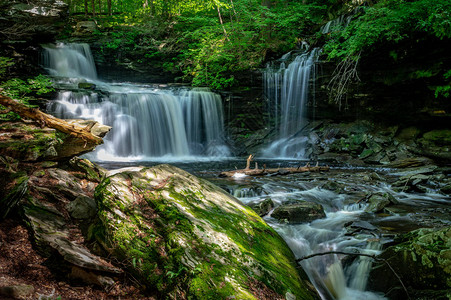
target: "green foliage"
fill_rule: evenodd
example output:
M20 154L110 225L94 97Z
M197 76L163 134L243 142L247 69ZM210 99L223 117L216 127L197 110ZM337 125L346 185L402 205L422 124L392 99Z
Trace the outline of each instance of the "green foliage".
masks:
M41 95L46 94L53 91L52 83L48 77L43 75L38 75L38 76L25 80L14 78L0 84L1 93L6 96L15 99L24 104L30 107L35 107L28 102L36 95ZM0 105L0 111L6 111L5 113L0 113L0 121L13 121L21 118L16 113L7 111L5 107ZM10 65L12 65L12 61L9 61Z
M351 56L355 56L362 51L371 51L376 45L384 43L395 44L421 34L423 38L431 36L442 39L451 37L451 2L444 0L431 1L427 0L410 1L398 0L384 0L371 7L367 7L362 14L355 19L350 25L343 30L332 33L330 40L326 43L325 50L330 58L338 58L342 59ZM393 56L396 60L397 55Z
M437 98L441 96L448 98L451 96L451 70L449 70L443 75L444 79L448 82L446 85L436 87L435 90L435 97Z
M41 95L46 94L53 91L52 83L48 77L44 75L38 75L38 76L26 80L26 81L18 78L14 78L2 83L0 86L3 88L3 94L9 97L14 98L24 103L24 104L28 104L28 99L29 101L31 95Z
M167 70L174 73L183 74L183 79L197 86L207 86L217 89L227 88L236 84L234 73L246 70L259 68L266 57L268 51L279 53L288 51L296 47L300 36L315 32L327 12L327 5L331 5L338 1L304 1L300 3L296 1L226 0L174 0L170 1L151 0L147 1L122 1L122 5L113 0L113 12L120 11L117 15L96 17L101 31L97 35L107 37L103 50L142 54L140 58L131 60L142 65L160 63ZM84 12L83 1L73 0L72 11ZM118 56L117 60L124 60L125 55Z
M10 58L4 57L0 57L0 78L3 77L9 67L13 66L14 64L13 60Z

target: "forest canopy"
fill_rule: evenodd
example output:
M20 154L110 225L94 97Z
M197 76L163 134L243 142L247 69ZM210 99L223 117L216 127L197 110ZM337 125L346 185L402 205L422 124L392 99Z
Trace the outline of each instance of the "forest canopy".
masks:
M233 86L236 82L234 75L239 72L262 67L265 61L277 58L284 53L297 48L304 41L311 45L324 47L323 55L328 59L338 62L346 60L357 60L362 53L368 55L380 48L388 49L388 55L398 58L398 49L402 43L423 41L431 39L442 40L451 38L451 3L447 0L382 0L378 1L350 0L305 0L301 1L283 0L274 1L268 0L173 0L169 1L155 0L68 0L71 14L77 18L93 18L99 26L100 33L109 37L104 49L127 51L142 51L142 64L157 59L164 61L164 68L169 71L182 74L183 79L197 86L207 86L219 89ZM321 28L329 21L336 19L341 15L346 16L349 22L336 23L328 32L321 32ZM449 87L444 86L436 88L436 95L449 95ZM446 83L449 79L449 70L444 70L441 75Z

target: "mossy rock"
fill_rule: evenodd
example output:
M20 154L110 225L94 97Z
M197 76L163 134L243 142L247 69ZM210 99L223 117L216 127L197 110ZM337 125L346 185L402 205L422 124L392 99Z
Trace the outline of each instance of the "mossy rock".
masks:
M427 142L436 144L437 145L451 145L451 130L435 130L427 132L423 135L423 139Z
M293 203L283 204L275 209L271 216L275 218L280 221L285 222L292 224L308 223L314 220L326 217L323 206L320 204L300 200Z
M37 124L21 122L5 122L0 125L0 130L3 134L0 140L0 155L8 156L21 161L30 162L49 160L63 160L92 151L96 145L91 145L87 146L78 139L54 129L45 127L43 128L38 127Z
M404 284L409 290L418 291L434 291L435 295L440 290L444 296L451 291L451 227L439 229L419 229L404 235L398 239L399 244L387 248L380 256L388 262L395 272L390 270L386 263L381 261L374 264L370 277L370 286L376 290L387 291L394 289L400 289L400 284L394 272L398 275L401 277ZM439 298L427 297L421 299L437 299ZM405 298L405 294L399 296Z
M293 254L282 238L253 211L224 191L206 180L200 179L184 171L170 165L161 165L150 168L134 168L117 172L103 180L96 190L96 198L98 202L100 223L90 229L90 234L113 255L126 264L137 279L160 299L182 296L189 299L259 299L254 293L256 285L276 296L270 299L284 298L292 294L299 299L317 299L318 295L311 288L305 274L296 266Z
M21 122L16 122L14 123L4 123L0 125L0 131L4 132L3 137L0 141L0 155L6 155L22 161L34 161L46 159L53 159L58 156L56 149L62 142L56 130L47 128L40 128L34 125Z

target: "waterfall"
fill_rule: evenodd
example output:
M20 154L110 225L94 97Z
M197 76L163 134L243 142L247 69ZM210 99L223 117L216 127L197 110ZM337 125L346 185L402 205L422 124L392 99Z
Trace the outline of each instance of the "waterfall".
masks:
M55 46L53 45L48 45L44 46L44 51L42 54L42 64L48 70L50 74L54 76L82 78L97 79L97 73L93 57L88 44L64 44L60 43Z
M270 107L270 117L274 119L274 124L278 125L277 139L263 152L264 156L269 157L304 158L304 148L307 138L300 136L298 132L305 124L304 109L309 97L311 78L315 78L315 64L321 49L316 48L311 51L303 53L295 57L293 61L286 67L287 56L282 57L282 61L277 69L273 67L269 64L264 73L264 86L265 96L269 103Z
M96 84L97 90L80 90L73 86L69 89L60 91L56 100L49 104L48 111L60 118L73 118L92 119L113 128L104 139L105 144L97 148L91 158L101 160L126 160L135 159L140 160L164 158L186 159L190 157L230 157L230 151L224 143L223 110L220 96L205 89L161 89L148 86L140 86L129 84L110 84L96 80L97 76L93 59L88 44L60 44L55 47L45 47L42 60L49 73L60 78L59 84L63 83L66 88L68 84L86 81ZM70 77L61 81L61 77Z

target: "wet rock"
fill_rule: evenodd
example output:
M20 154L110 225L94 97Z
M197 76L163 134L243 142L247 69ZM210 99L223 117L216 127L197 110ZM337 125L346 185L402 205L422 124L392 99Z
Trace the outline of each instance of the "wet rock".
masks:
M392 206L388 207L384 207L384 211L390 214L395 215L406 215L410 212L405 209L405 208L397 206Z
M345 185L336 181L329 180L321 186L322 189L326 189L332 191L336 193L343 193L345 189Z
M400 130L399 134L397 134L396 138L402 141L409 142L413 141L419 136L421 132L418 128L414 127L410 127Z
M266 288L282 295L289 291L299 299L311 299L319 297L308 288L305 274L301 275L295 267L293 254L281 237L253 211L218 187L177 168L165 164L149 168L138 168L126 170L119 170L113 175L103 180L96 190L96 198L98 202L100 222L91 229L92 237L104 245L112 255L122 259L140 282L167 295L185 294L187 298L216 298L257 299L246 283L251 278Z
M451 184L448 184L446 185L441 188L440 189L441 192L447 194L451 194Z
M451 145L451 130L434 130L428 132L423 135L423 143L426 144L434 144L443 146L447 145Z
M90 219L97 215L97 206L95 200L89 197L83 196L78 196L75 200L71 202L67 205L67 209L71 216L72 217L76 219Z
M394 168L407 168L418 167L428 165L430 165L432 161L430 159L419 157L410 157L412 158L408 158L396 160L390 163L389 167Z
M366 221L359 221L355 222L352 222L349 226L350 228L357 229L361 229L371 231L377 230L377 227L376 227L370 223Z
M369 205L365 208L366 213L367 212L371 212L375 213L380 212L387 206L391 204L399 204L399 200L398 202L391 194L387 193L375 193L370 196L367 201Z
M443 299L441 298L436 298L438 294L442 294L445 298L451 287L451 227L440 229L421 229L413 231L397 239L397 244L386 249L379 257L386 260L394 270L402 279L403 282L412 294L422 293L424 297L420 299ZM387 295L393 299L398 299L405 298L406 296L396 276L385 263L380 261L375 263L371 272L369 284L371 289L382 291L393 291L398 293ZM435 290L432 295L430 290Z
M393 187L398 187L400 191L408 191L427 192L428 188L425 184L428 184L431 178L431 175L425 175L420 173L418 174L413 173L412 175L408 175L400 177L397 181L393 183Z
M81 82L79 83L78 84L78 88L81 89L94 90L96 89L96 85L92 83L85 82Z
M21 285L1 286L0 289L0 295L6 297L7 297L15 299L30 299L35 290L33 286L29 285L25 285Z
M249 206L260 216L264 216L268 214L274 207L275 205L272 199L268 198L261 201L254 203L250 203Z
M403 176L402 178L409 178L416 175L421 174L430 174L434 172L438 167L434 165L429 165L427 166L415 168L411 168L401 171L392 174L394 175Z
M306 223L310 222L314 220L326 217L324 210L322 205L311 202L303 201L296 201L296 203L284 204L276 208L273 212L271 216L281 221L287 222L291 224Z

